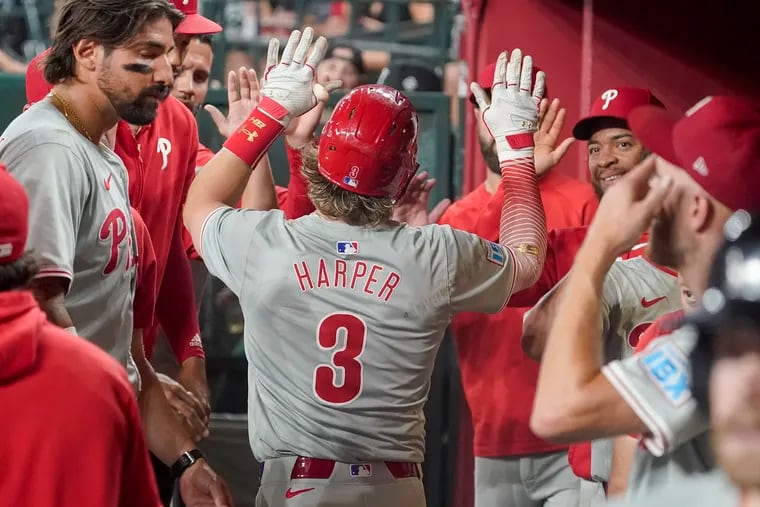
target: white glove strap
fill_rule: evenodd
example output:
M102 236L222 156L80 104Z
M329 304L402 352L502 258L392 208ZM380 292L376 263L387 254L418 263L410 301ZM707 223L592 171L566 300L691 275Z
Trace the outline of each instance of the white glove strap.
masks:
M72 335L77 336L78 334L76 329L75 326L70 326L72 327L64 328L64 332L65 331Z

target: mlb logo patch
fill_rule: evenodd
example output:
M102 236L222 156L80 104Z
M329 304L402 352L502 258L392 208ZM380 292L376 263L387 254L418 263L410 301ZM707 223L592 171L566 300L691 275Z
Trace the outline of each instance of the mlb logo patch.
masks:
M357 255L359 252L359 246L358 241L336 241L336 250L338 254L343 255Z
M491 262L499 266L504 266L506 255L502 246L496 243L486 241L486 259Z
M358 180L349 176L345 176L343 180L344 184L356 188L358 187Z
M369 477L372 475L372 471L371 464L350 464L350 473L352 477Z

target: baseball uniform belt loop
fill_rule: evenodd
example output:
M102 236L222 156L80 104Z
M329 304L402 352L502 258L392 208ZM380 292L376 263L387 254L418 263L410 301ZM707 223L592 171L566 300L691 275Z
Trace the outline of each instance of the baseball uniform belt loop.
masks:
M300 456L295 461L291 474L291 479L328 479L332 476L336 463L334 460L313 458ZM384 462L387 468L392 476L397 479L408 478L421 478L418 464L407 462Z
M397 479L408 478L420 478L419 466L415 463L403 462L385 462L386 466L393 477Z
M305 478L314 479L329 479L334 471L335 464L334 460L312 458L299 456L296 460L291 473L291 479L301 479Z

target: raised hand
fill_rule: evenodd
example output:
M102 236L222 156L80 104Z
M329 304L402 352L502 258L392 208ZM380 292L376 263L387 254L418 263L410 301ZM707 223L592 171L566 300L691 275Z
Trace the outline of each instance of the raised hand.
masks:
M538 107L544 92L545 75L540 70L536 76L536 84L532 84L532 58L528 56L523 57L520 49L514 49L509 59L506 51L500 54L497 60L492 88L492 97L490 103L486 94L478 84L474 82L470 86L481 111L483 121L494 139L500 160L525 156L527 151L532 150L534 133L538 122Z
M541 176L557 165L567 152L575 139L571 137L565 139L557 146L559 136L564 125L566 114L566 109L560 107L560 100L556 98L550 102L546 99L542 99L539 106L538 119L538 128L534 134L534 156L536 175Z
M312 140L325 108L325 103L320 101L315 107L306 113L292 120L285 130L285 135L287 143L292 147L298 149L302 148L308 144Z
M267 112L274 115L284 126L293 118L297 117L310 110L320 101L328 101L330 92L340 87L340 81L333 81L323 84L315 84L314 79L316 66L324 57L328 44L324 37L319 37L312 48L313 30L308 26L302 33L297 30L292 32L278 64L279 42L276 38L270 40L267 59L267 68L261 93L280 107L271 108L267 105Z
M592 223L586 241L593 242L600 255L614 258L633 247L661 209L664 201L670 192L673 182L671 176L660 176L655 173L656 164L660 162L657 156L650 156L625 175L605 193Z
M250 113L258 104L260 100L260 86L255 70L241 67L237 73L231 70L228 76L227 86L228 98L228 113L226 117L219 109L212 105L207 105L203 108L210 114L220 134L226 138L233 134L247 118Z
M451 204L450 199L443 199L428 213L429 198L431 190L435 186L436 180L432 178L428 179L428 173L424 171L415 176L410 182L404 195L397 201L394 207L393 219L398 222L406 223L411 226L421 226L436 223Z

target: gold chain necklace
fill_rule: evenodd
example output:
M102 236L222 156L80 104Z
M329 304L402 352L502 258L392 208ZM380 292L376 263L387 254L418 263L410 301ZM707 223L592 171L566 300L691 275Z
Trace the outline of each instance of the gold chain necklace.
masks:
M67 101L54 90L51 90L52 97L60 104L63 113L66 119L81 133L91 142L95 143L88 131L84 126L81 120Z

